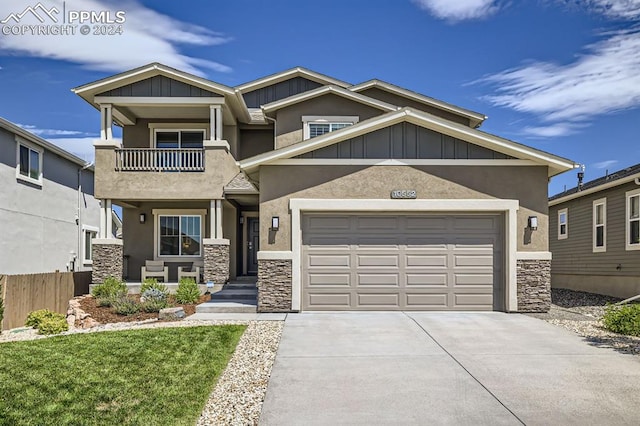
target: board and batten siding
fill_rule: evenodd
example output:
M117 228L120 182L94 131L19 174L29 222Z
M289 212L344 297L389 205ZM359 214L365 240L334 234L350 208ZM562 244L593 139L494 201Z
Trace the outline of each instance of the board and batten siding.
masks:
M381 158L404 159L513 159L513 157L436 132L410 123L400 123L364 135L297 156L297 158L342 159L354 158L377 159Z
M248 108L258 108L263 105L320 87L322 84L316 82L302 77L296 77L271 85L245 93L243 97Z
M137 82L119 87L99 94L98 96L112 96L135 97L218 97L219 95L192 85L163 76L155 76Z
M625 251L626 241L626 192L640 187L633 182L594 193L556 205L550 207L549 215L550 247L553 255L552 266L552 276L556 274L630 277L637 276L640 282L640 250ZM593 252L593 202L602 198L606 198L606 252ZM568 209L568 238L558 240L558 211L564 208Z

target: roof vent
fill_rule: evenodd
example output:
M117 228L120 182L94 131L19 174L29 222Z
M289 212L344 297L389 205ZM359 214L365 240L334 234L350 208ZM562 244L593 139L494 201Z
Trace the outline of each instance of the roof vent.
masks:
M578 185L577 187L578 191L581 191L583 186L583 182L584 176L585 165L581 165L581 169L580 170L577 174L578 181Z

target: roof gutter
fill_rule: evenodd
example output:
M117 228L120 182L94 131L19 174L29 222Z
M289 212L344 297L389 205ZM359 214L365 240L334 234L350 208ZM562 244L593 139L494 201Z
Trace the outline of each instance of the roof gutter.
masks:
M622 185L626 183L633 182L637 185L640 185L640 173L638 173L633 175L607 183L591 188L584 190L559 198L549 201L549 206L554 206L562 203L568 201L587 195L595 193L603 190Z

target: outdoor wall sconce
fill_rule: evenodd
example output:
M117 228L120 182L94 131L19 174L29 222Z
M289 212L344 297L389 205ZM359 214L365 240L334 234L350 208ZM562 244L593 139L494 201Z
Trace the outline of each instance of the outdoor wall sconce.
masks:
M144 224L146 220L146 215L145 213L141 213L139 216L139 220L141 224Z
M273 216L271 219L272 223L271 224L271 229L275 231L277 231L279 228L279 217L277 216Z
M531 230L537 230L538 226L538 220L537 216L529 216L528 219L528 228Z

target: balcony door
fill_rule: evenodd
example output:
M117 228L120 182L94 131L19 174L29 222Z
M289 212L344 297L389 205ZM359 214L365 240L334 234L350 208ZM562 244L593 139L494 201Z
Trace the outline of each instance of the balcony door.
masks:
M176 130L164 129L155 131L154 144L158 150L157 157L157 162L160 167L166 170L181 170L186 167L197 168L202 168L202 156L198 151L202 150L205 137L205 130Z

